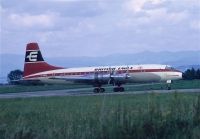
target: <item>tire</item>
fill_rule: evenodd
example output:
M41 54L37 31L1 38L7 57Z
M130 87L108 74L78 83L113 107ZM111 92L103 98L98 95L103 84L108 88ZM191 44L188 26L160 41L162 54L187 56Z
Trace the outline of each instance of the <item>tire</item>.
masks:
M100 92L102 93L106 91L105 90L104 88L100 88Z
M120 92L124 92L126 90L122 87L120 87L119 90Z
M93 92L95 93L99 93L100 91L100 89L98 88L94 88Z

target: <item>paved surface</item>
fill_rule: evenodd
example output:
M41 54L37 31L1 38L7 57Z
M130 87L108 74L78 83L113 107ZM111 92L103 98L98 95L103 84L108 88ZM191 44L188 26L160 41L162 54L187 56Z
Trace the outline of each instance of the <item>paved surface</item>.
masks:
M119 95L136 94L155 93L175 93L173 92L182 93L199 93L200 95L200 89L186 89L168 90L157 90L143 91L139 91L121 92L115 92L99 93L95 94L93 93L91 88L83 88L79 89L75 89L61 90L41 91L33 92L28 92L12 93L0 94L0 99L15 98L23 98L38 97L42 97L59 96L90 96L107 95Z

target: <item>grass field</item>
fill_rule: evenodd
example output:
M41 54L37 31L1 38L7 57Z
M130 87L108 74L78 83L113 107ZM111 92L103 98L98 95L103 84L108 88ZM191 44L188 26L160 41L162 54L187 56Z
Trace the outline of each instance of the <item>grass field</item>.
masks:
M131 95L98 96L70 97L48 97L19 99L10 99L0 100L0 138L3 139L61 139L164 139L200 139L200 93L182 94L175 93L173 94L151 94Z
M51 90L60 90L65 89L82 88L91 88L92 86L93 85L88 85L74 84L70 84L68 85L56 85L32 86L25 86L21 85L15 86L1 86L0 89L0 93L8 93L23 92L27 92ZM174 81L174 83L172 85L172 89L185 89L196 88L200 88L200 80L180 80L178 81ZM159 90L166 89L166 84L156 84L140 86L134 86L138 84L128 84L128 86L125 86L125 90L128 91L135 91L152 90ZM108 92L112 91L112 86L106 88L107 92ZM133 86L129 86L129 85L133 85ZM92 89L89 90L92 91Z

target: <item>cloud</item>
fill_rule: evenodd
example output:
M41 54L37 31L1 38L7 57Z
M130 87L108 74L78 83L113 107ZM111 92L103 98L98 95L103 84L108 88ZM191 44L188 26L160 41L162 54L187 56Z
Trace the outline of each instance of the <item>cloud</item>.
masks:
M0 13L1 13L3 9L2 8L1 3L0 5Z
M87 20L82 20L84 21L81 21L77 24L78 25L73 28L71 28L73 31L79 33L85 31L87 32L95 30L95 25L91 22Z
M2 21L2 14L3 10L1 4L0 5L0 25ZM1 31L1 27L0 29Z
M54 25L55 15L51 14L40 14L36 15L26 14L17 14L13 13L8 16L8 20L11 21L9 22L18 26L25 27L35 27L39 26L42 27L52 27Z
M133 27L137 29L134 30L138 30L138 28L143 27L141 28L147 27L145 28L149 27L154 28L159 27L157 28L163 27L179 24L184 21L185 21L189 18L189 14L187 11L175 12L168 12L166 8L156 8L154 9L149 9L142 12L144 13L137 15L129 15L124 18L117 23L118 26L122 28L124 27L127 28Z
M140 12L142 10L145 3L145 0L134 0L136 1L133 0L131 1L127 3L126 2L127 9L133 12Z
M170 6L165 6L166 0L131 0L126 3L125 4L124 8L126 12L127 15L126 18L130 18L128 20L130 24L130 20L132 17L132 23L133 21L134 25L138 24L139 25L144 24L148 24L156 22L159 22L164 23L162 22L169 23L178 23L186 19L189 15L187 10L175 11L170 11Z
M200 31L200 20L195 20L190 23L190 27L193 29L198 30Z
M2 15L2 44L4 53L20 53L24 51L24 47L27 42L34 41L38 42L49 56L60 55L65 55L67 51L68 56L74 56L79 55L92 56L106 55L116 53L129 53L147 50L152 50L156 51L169 50L169 51L195 49L199 48L198 40L200 32L199 31L199 6L199 0L186 0L124 0L120 1L112 0L43 0L17 0L7 1L9 0L3 0L0 8ZM55 47L59 47L56 51L52 51ZM81 49L81 53L76 53L80 51ZM17 51L11 51L15 49Z
M164 2L163 0L132 0L128 1L125 5L125 7L130 11L135 12L133 13L141 12L145 10L144 8L146 4L154 5L158 5Z
M39 1L52 2L65 2L76 1L74 0L38 0ZM37 0L36 0L36 1L37 1Z
M188 17L188 13L186 11L178 12L167 12L167 9L165 8L157 8L159 9L146 10L147 17L149 17L149 20L156 21L154 20L159 21L159 20L162 21L166 21L170 23L175 23L180 22Z

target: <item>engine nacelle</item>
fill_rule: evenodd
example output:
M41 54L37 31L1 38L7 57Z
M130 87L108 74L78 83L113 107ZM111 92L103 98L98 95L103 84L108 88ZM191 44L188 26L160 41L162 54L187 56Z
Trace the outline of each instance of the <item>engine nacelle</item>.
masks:
M107 74L103 73L105 74L101 73L95 73L94 76L95 82L104 83L123 83L127 82L127 81L129 78L130 77L129 74L125 73L119 74L115 73L117 74L112 74L108 73L110 74Z
M106 82L107 83L110 79L110 74L109 74L95 73L94 78L96 82L101 82L105 83Z
M111 78L116 82L125 82L130 78L129 74L125 73L121 74L119 74L111 75L110 78Z

